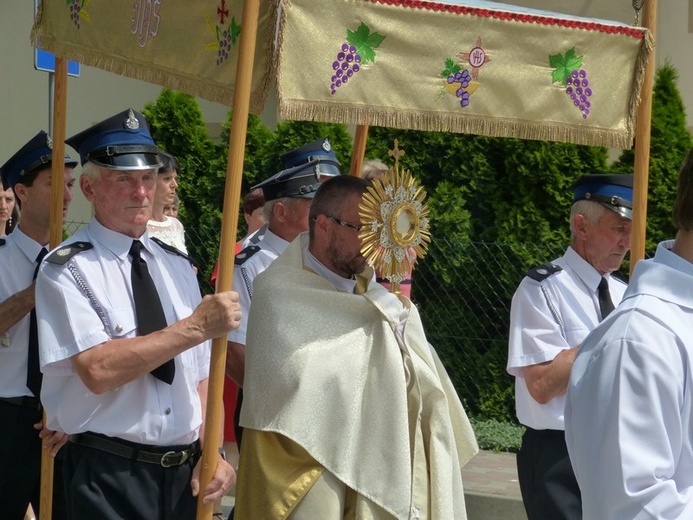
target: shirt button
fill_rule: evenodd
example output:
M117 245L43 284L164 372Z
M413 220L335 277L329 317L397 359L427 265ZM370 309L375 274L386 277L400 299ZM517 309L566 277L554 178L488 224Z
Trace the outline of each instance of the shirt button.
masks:
M115 332L117 333L121 333L123 331L123 327L119 324L117 324L115 328Z
M171 410L170 406L169 408L166 408L165 413L166 415L170 415L171 411Z

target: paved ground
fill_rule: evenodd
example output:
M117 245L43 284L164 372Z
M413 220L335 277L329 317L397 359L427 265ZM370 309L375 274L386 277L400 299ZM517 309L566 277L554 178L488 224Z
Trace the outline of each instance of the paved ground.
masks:
M521 500L514 454L480 451L467 465L463 470L463 478L467 506L468 520L526 520ZM233 505L235 488L221 501L225 519Z
M467 493L478 493L503 496L509 498L521 499L514 453L496 453L488 451L480 451L463 469L463 482Z
M521 498L517 475L515 455L507 453L497 453L486 451L480 451L463 469L463 479L468 520L527 520Z

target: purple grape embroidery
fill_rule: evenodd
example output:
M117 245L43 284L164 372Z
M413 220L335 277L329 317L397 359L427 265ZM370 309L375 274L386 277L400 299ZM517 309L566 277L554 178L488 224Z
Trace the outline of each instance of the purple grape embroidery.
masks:
M445 67L441 72L441 76L445 78L445 90L451 94L455 95L458 99L459 103L462 108L469 106L471 94L478 88L479 83L473 80L472 72L458 63L451 58L447 58L445 62Z
M332 95L336 94L337 89L346 84L351 80L354 75L363 69L364 65L375 62L375 51L380 45L385 37L377 33L371 33L370 29L365 23L361 23L355 32L347 29L347 36L346 41L342 43L340 49L331 65L331 69L330 90Z
M589 81L587 71L582 67L583 57L575 55L575 47L565 52L565 55L559 54L549 56L549 60L550 66L554 68L552 72L552 82L562 84L560 85L565 88L565 92L570 98L573 104L582 114L583 120L589 117L592 105L590 99L592 95L593 91Z
M70 13L70 18L76 28L79 29L81 20L82 18L89 22L89 17L85 9L90 0L68 0L66 5L69 5Z
M232 48L235 44L240 35L241 30L241 26L236 22L235 17L231 17L231 22L226 28L218 25L215 28L215 33L217 40L217 55L216 64L219 65L223 64L229 57Z

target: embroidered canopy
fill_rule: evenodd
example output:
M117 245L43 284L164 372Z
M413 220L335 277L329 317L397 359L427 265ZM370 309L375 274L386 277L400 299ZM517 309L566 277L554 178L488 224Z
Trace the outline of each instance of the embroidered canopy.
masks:
M647 30L608 22L582 19L487 2L468 1L424 2L417 0L388 0L366 1L320 0L319 10L315 0L292 0L283 5L279 45L279 107L281 117L453 132L631 147L645 63L652 47Z
M281 118L310 120L562 141L627 148L632 145L637 107L646 61L653 45L648 30L605 21L572 17L478 0L431 2L416 0L280 0L261 0L250 109L257 114L263 109L271 81L276 81ZM133 0L129 2L109 2L98 0L42 0L33 33L37 46L67 58L110 71L156 83L230 105L235 83L238 37L243 28L241 0Z
M117 0L41 0L32 32L32 37L36 46L62 57L101 69L179 90L213 101L232 105L242 20L243 2L234 0ZM261 0L250 103L252 113L260 113L263 109L269 89L278 0Z

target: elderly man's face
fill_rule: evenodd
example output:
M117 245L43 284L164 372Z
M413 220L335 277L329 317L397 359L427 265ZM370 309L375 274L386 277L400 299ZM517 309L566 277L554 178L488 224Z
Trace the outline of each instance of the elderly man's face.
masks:
M81 177L81 184L85 197L94 204L95 216L100 223L110 229L137 238L142 235L151 216L152 210L152 205L155 194L157 175L156 170L121 171L102 169L100 179L85 176Z
M595 225L586 223L584 239L584 258L601 274L609 273L619 269L630 246L632 224L630 220L608 209Z
M357 231L349 226L339 224L331 219L328 224L330 226L328 247L326 252L331 265L327 266L339 275L347 278L363 272L366 266L366 259L360 252L362 242ZM344 208L341 215L332 215L344 222L357 226L361 224L359 214L359 205L362 197L358 195L353 195L344 203Z

